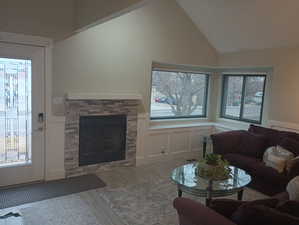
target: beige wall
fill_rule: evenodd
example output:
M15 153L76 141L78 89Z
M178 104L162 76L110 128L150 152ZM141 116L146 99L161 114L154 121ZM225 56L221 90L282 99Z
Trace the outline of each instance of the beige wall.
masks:
M26 0L22 1L18 0L2 0L0 10L0 31L5 32L18 33L30 35L42 36L55 39L60 39L68 35L73 31L74 27L74 7L73 0Z
M144 96L144 105L147 111L149 102L151 71L152 60L161 62L183 64L210 65L215 65L217 61L217 55L215 51L180 7L172 0L160 0L154 1L143 7L130 13L89 29L66 40L56 43L54 49L54 62L53 95L58 98L69 92L90 92L139 93Z
M79 29L85 26L90 24L119 12L120 11L142 1L143 0L108 0L110 1L104 0L75 0L75 10L76 18L75 25L76 29Z
M271 83L269 89L269 97L268 99L269 103L268 116L270 120L294 123L299 123L299 90L298 86L299 82L299 48L286 48L282 49L274 49L254 51L248 51L236 53L224 54L220 55L219 60L219 65L226 66L274 66L274 71L271 77Z

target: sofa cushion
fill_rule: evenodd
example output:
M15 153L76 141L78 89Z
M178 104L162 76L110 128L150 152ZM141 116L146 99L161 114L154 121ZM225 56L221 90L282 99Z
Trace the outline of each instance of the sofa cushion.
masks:
M274 129L258 126L251 124L248 130L251 134L252 133L260 135L263 135L267 140L267 147L274 146L278 145L278 144L280 140L280 135L279 131Z
M238 148L240 144L241 138L241 136L245 134L248 131L240 130L233 130L235 131L230 131L218 133L211 135L211 138L213 142L213 152L217 154L221 154L222 155L228 153L236 153L240 150Z
M296 140L288 137L285 137L287 138L283 138L280 142L279 145L286 149L290 151L297 156L299 155L299 141Z
M265 199L260 199L252 201L250 201L246 203L242 204L244 205L251 206L257 205L261 205L273 208L276 208L279 202L280 201L276 198L267 198Z
M252 176L257 177L266 182L276 184L282 185L286 185L289 181L287 177L283 174L278 173L276 170L270 167L265 166L260 160L250 157L245 156L240 154L224 154L224 159L228 160L231 165L235 166L244 170L250 174Z
M279 131L280 140L282 140L286 138L289 138L298 142L299 142L299 134L294 132L286 131Z
M218 213L230 219L232 215L242 204L247 203L248 202L229 199L213 199L210 204L209 207Z
M232 221L238 224L239 225L247 224L245 220L246 220L247 216L248 216L252 213L252 209L250 208L257 206L263 206L271 208L276 208L279 203L279 200L275 198L271 198L267 199L261 199L253 201L247 202L246 202L239 207L238 208L231 216ZM255 222L252 224L256 224L256 220Z
M275 196L280 193L285 191L286 189L286 183L277 183L273 184L273 183L266 180L262 177L252 176L252 179L248 186L249 187L262 193L269 196Z
M257 135L249 132L245 132L241 137L240 145L238 149L240 149L240 152L245 155L251 157L261 159L267 147L267 139L262 135Z
M250 157L244 155L231 153L232 154L226 154L223 156L230 164L234 166L242 169L249 173L251 173L251 170L254 170L255 166L255 165L263 163L260 160Z
M299 218L299 201L294 201L291 200L287 201L283 201L279 203L276 207L277 210L281 212L286 213Z
M268 140L268 147L273 146L279 145L282 140L286 138L288 138L296 141L299 142L299 134L294 132L286 131L282 131L270 128L269 128L258 126L251 124L248 130L250 132L255 134L264 135Z
M289 180L287 176L283 173L280 173L276 170L270 167L269 167L262 163L258 163L254 165L253 164L250 168L250 175L257 177L262 180L269 183L283 185L287 185L287 184Z
M249 205L245 204L238 208L238 209L232 216L232 221L239 225L265 225L269 224L274 225L298 225L299 223L299 218L285 213L283 213L275 209L266 206L260 205Z
M236 210L241 206L245 204L248 205L262 205L274 208L278 205L279 201L278 199L274 198L268 198L266 199L261 199L253 201L242 201L230 199L216 199L212 200L209 207L218 213L226 217L227 218L231 218L231 217Z

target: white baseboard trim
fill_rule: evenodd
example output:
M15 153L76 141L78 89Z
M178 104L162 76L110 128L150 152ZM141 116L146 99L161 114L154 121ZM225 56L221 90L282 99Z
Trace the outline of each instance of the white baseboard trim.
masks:
M145 165L154 163L161 162L174 159L189 159L198 158L199 154L199 152L193 152L187 151L189 152L182 152L174 154L156 155L158 156L148 157L138 157L136 163L137 166Z
M53 180L64 179L65 177L65 170L53 170L46 172L45 179L47 181Z

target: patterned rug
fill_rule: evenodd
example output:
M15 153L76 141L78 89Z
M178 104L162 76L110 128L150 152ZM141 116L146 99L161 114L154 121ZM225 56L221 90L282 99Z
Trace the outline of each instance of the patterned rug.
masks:
M177 191L176 186L169 180L160 180L153 183L146 182L115 189L101 191L100 193L117 215L128 225L177 225L178 223L177 213L173 207L173 201L177 196ZM243 199L246 200L251 200L263 198L267 196L250 189L245 189ZM192 198L204 204L205 200L204 198L195 198L189 195L184 195L185 197ZM236 200L236 195L229 197Z
M20 211L22 216L23 221L23 225L103 225L98 223L97 219L92 210L88 210L89 206L77 195L69 195L69 196L46 200L46 204L39 204L35 206L21 209Z

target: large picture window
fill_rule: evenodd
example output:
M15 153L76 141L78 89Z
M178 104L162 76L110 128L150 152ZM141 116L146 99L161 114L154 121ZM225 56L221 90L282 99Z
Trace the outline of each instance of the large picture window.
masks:
M223 75L223 83L221 117L231 119L255 123L261 123L262 119L263 106L264 100L265 85L266 81L266 75L229 75L225 74L227 75Z
M166 71L160 70L153 70L152 73L151 104L150 107L151 119L164 119L187 118L191 118L206 117L207 109L207 95L208 91L209 75L204 73Z

